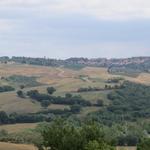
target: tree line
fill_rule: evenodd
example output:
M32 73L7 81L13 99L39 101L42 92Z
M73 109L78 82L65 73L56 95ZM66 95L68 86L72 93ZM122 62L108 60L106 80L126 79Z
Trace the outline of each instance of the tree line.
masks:
M93 92L100 91L111 90L120 89L124 87L122 85L118 85L118 84L111 86L113 85L110 85L106 84L104 88L94 87L89 87L91 86L87 87L82 87L77 90L78 93L85 92Z
M66 97L56 96L51 95L57 90L53 87L48 87L47 90L47 94L39 93L39 91L37 90L33 90L29 91L26 93L25 93L21 90L17 91L17 95L22 98L25 98L27 96L39 102L40 102L43 107L47 107L51 104L55 104L70 105L74 105L87 106L91 106L92 104L88 101L84 100L81 96L73 96L72 94L68 93L64 96Z
M143 84L138 84L126 81L126 82L123 83L123 88L121 89L114 90L107 95L107 97L110 101L110 104L106 107L97 112L92 113L88 115L88 117L92 117L93 119L108 125L110 125L114 122L120 122L127 121L134 122L138 120L139 119L149 119L150 115L150 86L142 85Z
M116 146L137 146L137 150L149 150L150 142L150 140L146 134L145 136L140 127L130 125L126 126L125 124L114 124L113 126L109 127L103 125L97 122L92 121L84 122L86 121L79 122L72 118L63 119L61 118L55 118L49 123L44 122L38 125L35 129L31 130L27 130L17 133L12 133L10 134L3 130L0 131L0 141L7 142L20 143L33 144L38 147L39 150L51 149L52 150L116 150Z
M0 86L0 93L5 92L15 91L15 88L11 86Z

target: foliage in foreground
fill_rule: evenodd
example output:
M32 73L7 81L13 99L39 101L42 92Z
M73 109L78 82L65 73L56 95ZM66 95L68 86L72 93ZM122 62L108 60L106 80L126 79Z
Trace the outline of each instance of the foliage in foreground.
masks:
M143 128L134 124L130 124L126 125L115 124L111 127L105 126L99 123L93 122L92 121L80 122L74 118L70 117L66 120L60 119L55 119L49 123L45 122L41 123L34 129L26 129L17 133L9 133L4 130L0 130L0 141L5 142L20 143L29 144L33 144L39 148L39 150L43 150L43 147L50 148L51 146L51 150L112 150L117 146L134 146L138 145L139 149L140 150L148 150L146 149L140 149L144 147L146 148L149 147L149 141L141 140L148 138L148 134L146 132L145 127ZM147 147L145 146L148 145Z
M137 150L149 150L150 148L150 139L145 139L141 141L138 145Z
M104 140L104 135L103 128L98 124L92 123L94 124L88 124L77 127L75 125L65 122L67 121L61 120L57 120L53 122L42 132L43 139L43 143L40 148L45 147L52 150L93 150L94 147L94 150L114 150L113 146L111 146L111 144Z

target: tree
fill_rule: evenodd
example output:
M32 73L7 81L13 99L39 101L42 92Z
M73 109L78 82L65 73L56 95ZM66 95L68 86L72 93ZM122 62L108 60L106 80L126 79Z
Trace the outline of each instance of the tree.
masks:
M4 124L8 123L9 119L8 115L3 111L0 111L0 124Z
M139 139L137 135L132 135L134 134L130 135L131 134L119 137L118 142L119 145L122 146L127 146L125 145L132 146L136 146L139 141Z
M43 133L42 131L43 139L43 146L52 150L77 150L81 149L82 145L82 140L80 134L80 133L75 127L68 124L63 120L62 119L58 119L51 123L51 124Z
M43 107L47 108L50 104L50 101L48 100L43 100L41 103L42 107Z
M85 148L85 150L99 150L99 143L96 141L90 141Z
M98 141L94 140L95 141L90 141L85 148L85 150L115 150L115 148L109 145L102 141Z
M104 104L103 100L99 100L101 99L97 100L97 106L103 106Z
M0 88L0 92L5 92L14 91L16 89L10 86L1 86Z
M48 87L47 90L48 94L52 95L56 90L54 87Z
M68 93L66 93L65 97L68 98L72 98L72 94Z
M70 105L71 112L74 113L79 113L81 110L81 106L76 104L71 106Z
M108 89L108 85L105 85L105 89Z
M114 150L113 147L109 146L103 139L104 135L103 136L103 131L100 125L96 124L87 125L83 125L79 127L76 127L76 126L69 123L68 122L61 119L54 120L56 121L51 122L50 126L45 129L42 133L43 139L43 147L48 148L51 150Z
M1 130L0 131L0 136L7 136L8 134L9 133L5 130L3 129Z
M18 91L17 92L18 97L25 98L23 91L20 90Z
M28 91L27 94L30 98L35 99L39 96L39 92L36 90L30 90L32 91Z
M139 144L138 143L137 150L149 150L150 148L150 139L146 139L142 140Z
M26 87L24 85L20 85L20 89L24 89Z

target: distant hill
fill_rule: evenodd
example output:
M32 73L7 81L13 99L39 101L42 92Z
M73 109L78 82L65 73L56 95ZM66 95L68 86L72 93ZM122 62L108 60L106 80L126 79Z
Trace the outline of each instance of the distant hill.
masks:
M71 58L63 60L58 59L40 58L21 57L14 57L10 58L6 56L0 58L1 63L8 63L12 62L24 64L40 65L45 66L63 66L69 68L77 69L78 68L82 68L86 66L99 67L104 67L108 68L108 71L112 73L121 72L130 73L134 72L138 73L143 72L150 72L150 57L135 57L129 58L115 59L97 58L93 59L83 58Z

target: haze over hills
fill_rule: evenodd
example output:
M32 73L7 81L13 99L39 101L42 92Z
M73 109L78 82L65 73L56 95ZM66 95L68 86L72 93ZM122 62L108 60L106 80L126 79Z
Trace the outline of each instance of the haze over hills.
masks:
M95 58L91 59L85 58L70 58L63 60L59 59L41 58L22 57L12 57L10 58L6 56L4 57L0 57L0 61L3 62L13 62L25 64L41 65L46 66L60 66L81 68L86 66L101 67L107 67L109 72L124 72L129 73L133 72L137 73L144 72L149 72L150 70L150 57L141 57L123 58L118 59L112 58L114 59L100 58Z
M33 63L29 61L35 61L35 62L39 60L39 61L43 61L43 66L44 65L48 65L46 62L48 62L48 61L52 63L60 65L64 63L79 64L87 65L91 66L94 65L102 67L102 66L107 67L109 67L113 65L117 65L121 66L122 65L137 64L141 64L148 63L150 61L150 57L149 56L145 57L139 57L123 58L113 58L109 59L105 58L92 58L90 59L82 57L81 58L77 57L74 57L66 59L57 59L45 58L47 57L43 58L37 57L39 58L25 57L14 57L16 56L11 57L3 56L4 57L0 57L0 61L12 61L22 63Z

